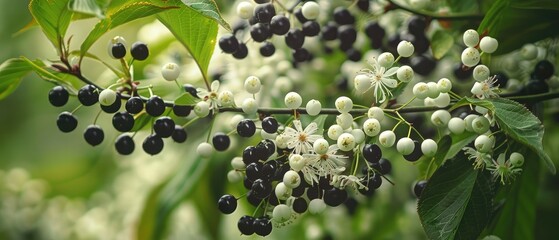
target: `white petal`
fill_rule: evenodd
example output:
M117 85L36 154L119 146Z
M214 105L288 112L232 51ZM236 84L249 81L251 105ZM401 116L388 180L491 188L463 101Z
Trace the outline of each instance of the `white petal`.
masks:
M218 80L214 80L211 85L211 89L213 92L217 92L218 91L220 86L220 82Z
M386 77L391 76L395 74L399 68L400 67L393 67L389 69L383 74Z
M384 78L384 76L381 80L387 87L394 88L396 87L398 83L397 80L388 78Z
M296 131L301 132L303 132L302 125L300 121L301 120L295 120L292 122L295 127Z
M318 129L317 123L315 122L310 123L305 129L304 132L308 134L309 135L315 133Z

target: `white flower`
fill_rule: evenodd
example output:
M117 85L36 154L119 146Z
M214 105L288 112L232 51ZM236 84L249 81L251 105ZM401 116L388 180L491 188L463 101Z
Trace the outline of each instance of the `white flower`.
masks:
M512 180L519 174L521 173L522 169L515 166L510 163L510 161L505 159L505 154L503 153L498 156L497 161L493 160L492 164L487 166L487 170L491 171L492 174L495 180L500 178L500 181L503 185L510 182Z
M290 127L286 127L284 132L282 134L287 140L287 148L293 149L293 153L299 154L308 153L313 147L312 143L318 139L323 137L319 135L313 135L318 129L317 123L313 122L311 123L303 130L300 120L294 120L293 124L295 128Z
M394 88L398 85L398 81L391 77L397 73L398 67L394 67L387 69L381 66L374 57L372 60L368 62L372 69L363 69L358 73L364 75L368 77L370 82L370 87L366 88L365 92L366 91L372 88L374 92L376 102L381 103L387 100L387 95L388 98L392 97L392 93L390 89Z
M477 97L481 99L498 97L498 93L500 92L499 87L498 85L494 86L497 81L496 76L491 76L493 77L489 77L485 80L480 82L476 82L472 88L471 91Z
M461 150L465 151L465 154L469 160L473 160L474 169L481 169L485 167L487 165L492 165L493 160L490 154L486 153L479 152L473 148L469 147L465 147Z
M204 101L209 101L210 107L210 109L214 109L214 113L218 110L218 106L221 105L219 100L218 97L219 96L218 91L220 86L220 82L218 80L214 80L216 81L213 81L210 88L212 90L208 91L207 89L201 88L197 88L197 93L198 97Z
M333 177L333 183L339 185L339 188L343 189L346 188L352 188L356 190L359 189L364 189L368 190L368 187L366 186L362 183L362 179L357 177L358 176L350 175L337 175Z
M302 155L306 162L306 164L301 170L303 174L306 181L312 183L318 183L319 177L324 177L333 175L337 175L344 171L346 162L344 161L349 157L344 155L338 155L337 153L339 149L337 145L333 145L329 146L328 151L324 154L308 153Z

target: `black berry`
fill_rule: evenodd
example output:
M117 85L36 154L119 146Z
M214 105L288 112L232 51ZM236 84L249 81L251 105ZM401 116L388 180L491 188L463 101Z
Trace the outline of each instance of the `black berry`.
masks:
M162 138L166 138L171 136L173 133L175 129L175 122L169 117L164 116L166 117L161 117L154 121L153 129L156 135Z
M301 214L307 211L308 205L307 201L303 198L296 198L293 202L293 203L292 207L294 211Z
M345 53L347 57L350 61L357 62L361 60L362 56L361 52L358 50L354 48L349 48L349 49L345 51Z
M421 148L421 143L419 143L419 141L414 140L414 150L411 154L407 155L404 155L404 157L407 161L414 162L418 160L423 156L423 154Z
M308 21L304 23L302 27L302 31L305 36L311 36L309 37L316 36L320 33L320 31L321 29L319 23L315 21Z
M146 44L142 42L136 42L132 45L131 49L131 53L132 57L136 60L142 61L146 59L149 55L149 50Z
M422 55L416 55L411 58L410 66L414 71L420 75L425 76L429 75L435 68L436 66L436 61L429 57Z
M534 76L539 80L545 80L551 77L554 73L555 72L553 64L550 61L546 60L542 60L537 63L534 69Z
M196 98L199 98L197 94L197 90L193 85L189 84L184 84L183 87L185 91L186 92L190 94L192 96Z
M273 34L279 35L283 35L287 33L289 31L290 27L290 22L288 18L282 15L277 15L273 17L272 18L270 22L270 29Z
M285 37L285 42L287 46L293 49L297 49L301 48L304 42L305 38L305 37L302 31L298 29L291 29L287 34Z
M417 182L416 182L413 188L413 191L414 195L418 198L420 198L422 192L425 188L428 182L427 180L421 180Z
M182 143L186 141L187 139L187 134L186 130L182 127L178 125L175 125L175 128L171 137L172 137L173 140L178 143Z
M266 3L264 4L260 4L255 7L254 11L254 15L260 24L261 23L269 23L272 18L276 13L274 6L270 3Z
M413 34L416 35L424 34L425 30L427 26L427 23L424 17L415 15L411 17L410 18L408 22L408 31Z
M145 105L145 109L146 111L150 116L157 117L163 114L165 110L165 104L162 98L154 95L148 99Z
M276 49L272 42L264 42L261 46L259 50L260 50L260 54L265 57L267 57L271 56L275 53Z
M135 148L135 144L132 138L127 134L122 134L116 139L115 144L115 148L119 154L123 155L127 155L131 154L134 150Z
M83 86L78 92L78 99L82 105L86 106L90 106L98 102L99 93L96 87L88 84L88 85Z
M84 138L88 144L92 145L93 146L99 145L103 140L104 138L104 133L102 129L99 126L95 125L91 125L87 127L84 133Z
M222 50L223 52L231 54L237 51L238 45L239 47L239 42L237 38L233 35L229 34L224 36L219 39L219 46Z
M134 125L134 118L130 113L126 112L118 112L113 116L112 121L113 127L117 130L121 132L126 132L131 131Z
M255 233L260 236L266 236L270 234L272 230L272 225L270 221L267 217L262 217L260 218L256 218L253 223Z
M256 179L253 183L251 187L251 190L255 197L260 198L258 199L263 199L267 197L268 197L273 190L273 188L270 182L262 180L263 179Z
M338 35L338 31L337 26L336 24L332 22L328 22L325 26L322 27L321 31L322 35L322 39L327 40L333 40L337 39Z
M308 19L303 16L302 12L302 8L300 8L296 10L294 14L297 19L300 23L304 23L310 20L308 20Z
M390 173L392 167L390 161L382 157L378 163L373 163L372 166L375 170L379 171L380 174L385 175Z
M454 66L453 71L455 77L460 80L465 80L471 77L473 72L473 68L468 67L463 65L460 63L459 63Z
M217 133L215 133L212 139L212 141L214 148L218 151L224 151L228 149L230 145L231 142L229 136L223 133L219 132Z
M132 97L128 99L125 105L125 107L126 111L132 114L136 114L141 112L143 110L144 106L144 104L140 97Z
M261 179L263 177L262 170L263 164L259 162L255 162L248 164L246 167L246 175L249 181L255 182L257 179Z
M248 49L245 43L240 43L236 52L232 54L234 58L239 59L243 59L247 57L248 53Z
M259 23L258 23L250 27L250 34L253 40L257 42L262 42L271 37L272 33L270 29L270 28L269 24Z
M349 25L343 25L345 26L340 26L338 29L338 37L340 40L342 45L350 45L354 43L356 41L357 37L357 32L354 27L355 26Z
M73 131L77 126L78 122L75 116L74 116L69 112L62 112L62 113L58 115L57 124L58 127L60 131L65 132L65 133Z
M363 156L368 162L373 163L379 162L382 156L382 151L378 145L374 144L367 144L363 147L363 151L362 149Z
M223 195L218 201L218 207L221 212L225 214L230 214L235 211L235 210L237 207L237 200L234 196L230 195Z
M351 14L347 8L339 7L337 7L334 11L334 20L340 25L344 25L351 24L355 23L355 19L353 15L351 15Z
M111 51L112 57L117 58L115 59L120 59L125 57L126 53L126 47L121 43L120 42L113 44L111 47Z
M237 226L240 232L244 235L252 235L254 232L254 225L253 227L254 221L255 219L251 216L245 215L238 220Z
M277 121L274 117L267 117L262 120L262 128L265 132L270 133L276 133L279 127L279 125Z
M173 105L173 112L176 116L183 117L187 117L191 112L193 108L192 106L178 105Z
M120 108L122 104L120 92L116 94L116 99L114 103L108 106L102 105L100 104L102 110L107 113L113 113L117 112Z
M327 205L335 207L340 205L346 201L348 197L348 195L347 191L343 189L333 188L332 189L326 190L324 193L324 201Z
M309 60L311 55L309 51L307 49L303 48L297 48L299 49L292 50L292 55L295 61L298 62L303 62Z
M249 119L244 119L239 122L237 126L237 133L242 137L250 137L254 135L256 130L256 127L253 121Z
M256 163L259 160L257 155L256 152L256 148L253 146L249 146L244 149L242 157L245 164L246 165L248 165L252 163Z
M142 145L143 150L147 153L151 155L155 155L161 152L164 144L162 138L156 135L152 134L147 137L144 141Z
M56 86L50 90L48 95L49 101L53 106L58 107L64 106L68 101L69 97L69 93L68 92L64 87L60 86Z

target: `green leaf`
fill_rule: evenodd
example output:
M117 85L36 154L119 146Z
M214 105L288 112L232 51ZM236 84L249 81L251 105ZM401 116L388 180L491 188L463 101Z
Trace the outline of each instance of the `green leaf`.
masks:
M476 239L489 221L492 204L492 193L489 178L480 172L474 170L464 154L460 154L448 161L440 168L431 177L418 202L418 213L427 236L431 239Z
M137 114L134 117L134 125L132 129L131 128L131 132L135 132L140 130L150 123L153 119L150 115L145 112L141 112L143 113Z
M329 115L319 115L312 121L316 123L317 123L318 131L317 129L317 134L322 134L324 131L324 125L326 120L328 116Z
M436 30L432 37L431 44L431 48L435 59L441 59L452 47L454 43L454 39L451 34L446 31L442 30L438 29L440 30Z
M101 7L97 1L95 0L70 0L69 5L70 10L83 14L96 16L96 17L104 20L105 16Z
M191 106L196 104L199 100L200 99L196 98L189 93L183 93L183 94L176 99L175 99L174 103L175 105L184 106Z
M204 79L208 79L207 74L209 62L213 53L215 47L218 28L217 23L193 9L182 4L180 0L169 0L167 4L173 4L181 8L163 12L158 14L158 18L187 49L194 59L202 73Z
M80 47L81 55L84 56L92 45L104 34L110 30L116 27L134 20L150 16L161 12L169 9L178 8L173 6L159 6L146 2L133 2L122 7L114 13L109 13L108 17L98 22L93 29L86 38Z
M510 6L514 8L529 9L546 9L559 10L559 1L553 0L529 0L531 1L523 0L512 0Z
M0 65L0 100L5 98L15 91L15 90L19 85L23 77L34 69L25 61L21 59L17 58L12 58L14 59L9 59Z
M68 8L68 0L32 0L29 5L29 9L34 19L39 25L46 36L58 51L64 42L64 37L72 18L72 12Z
M474 133L465 131L463 134L457 135L452 134L452 144L447 152L446 157L445 155L444 159L449 159L454 157L457 153L461 151L461 149L476 139L478 135Z
M521 174L515 179L513 183L502 188L496 196L496 201L505 203L499 209L487 230L488 234L496 235L502 239L519 240L526 240L535 239L536 211L537 207L538 191L540 183L540 161L526 161ZM524 155L526 159L532 159L539 157L532 152L524 151L528 149L521 149L517 151Z
M552 173L555 174L556 170L553 162L543 149L543 139L544 129L542 124L537 117L532 114L529 110L519 103L505 98L495 98L482 100L470 98L464 98L454 105L452 109L461 106L471 104L484 107L493 112L496 121L505 134L516 141L526 146L537 154L540 159L542 159Z
M184 0L183 2L188 6L193 9L197 11L207 17L211 19L212 19L218 23L224 28L229 31L231 31L231 27L230 26L222 17L217 5L214 0Z

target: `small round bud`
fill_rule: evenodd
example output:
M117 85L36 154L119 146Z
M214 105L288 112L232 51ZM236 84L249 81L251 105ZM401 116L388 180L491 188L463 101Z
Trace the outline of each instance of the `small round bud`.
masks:
M466 131L473 132L472 124L473 120L477 118L479 116L474 114L468 114L464 119L465 127Z
M470 29L468 30L466 30L463 35L463 40L464 44L468 47L475 47L479 42L479 35L476 30Z
M308 211L312 214L320 214L325 210L326 206L326 205L323 199L317 198L318 199L314 199L309 202Z
M371 81L369 77L367 75L363 74L359 74L355 76L354 81L354 86L358 93L362 93L368 91L371 86Z
M381 127L380 123L377 119L373 118L369 118L371 119L367 119L363 124L363 129L366 135L372 137L377 135L380 133Z
M280 204L276 206L275 206L272 212L272 218L275 222L279 223L283 223L287 221L291 218L292 211L290 207L284 204Z
M351 151L356 145L355 137L352 134L348 133L342 133L337 140L337 144L340 150L345 151Z
M253 16L254 6L249 2L244 1L242 2L241 2L237 5L236 12L239 17L243 19L249 19Z
M509 160L512 165L516 167L521 167L523 165L524 161L524 156L521 154L517 152L512 152L514 153L511 153Z
M365 135L363 131L364 130L358 129L353 129L351 132L352 135L354 136L356 144L360 144L364 142L365 140Z
M498 47L498 41L494 38L487 36L486 36L482 38L479 44L480 50L486 53L492 53L496 51Z
M259 78L254 76L250 76L245 80L244 85L245 90L249 93L254 94L258 93L261 89L261 82Z
M297 187L300 185L301 181L301 179L299 175L296 171L290 170L284 174L283 178L283 182L285 185L287 187L292 189Z
M452 88L452 82L447 78L441 78L437 83L438 88L439 92L444 93L449 93Z
M394 132L390 130L387 130L380 133L379 137L379 141L380 145L381 145L388 148L389 147L393 146L395 142L396 136Z
M401 41L397 46L397 51L400 56L405 57L410 57L414 52L414 46L411 42L407 41Z
M462 52L461 56L461 60L463 64L469 67L472 67L478 64L480 60L480 54L478 50L476 48L468 47Z
M438 149L438 145L437 144L434 140L430 139L426 139L422 142L421 147L421 149L423 154L428 157L431 157L435 155Z
M287 144L288 138L281 134L276 136L275 141L277 147L283 149L287 148Z
M275 193L279 200L285 200L292 196L292 189L287 187L286 186L283 182L279 182L276 186L275 189Z
M493 143L492 139L485 135L479 135L475 140L474 145L477 151L481 152L482 153L487 153L491 151L493 147Z
M435 106L434 100L431 98L428 97L424 99L424 106L429 107Z
M258 108L258 104L256 100L252 98L246 98L243 102L241 107L242 107L243 112L247 114L254 114L257 112Z
M227 174L227 178L230 183L236 183L241 181L242 179L243 181L243 175L242 173L235 170L230 170Z
M330 126L327 133L329 138L333 140L337 140L342 133L343 133L343 128L339 125L335 124Z
M193 108L195 114L200 118L205 117L209 115L209 107L210 107L209 103L208 103L204 101L200 101L195 105L194 110Z
M487 79L489 77L490 73L489 69L487 66L483 65L478 65L474 68L473 72L473 76L476 81L483 81Z
M351 114L347 113L343 113L337 116L336 117L336 123L344 129L347 129L351 127L353 123L353 118Z
M379 122L383 120L385 116L383 111L382 108L378 107L370 107L367 114L368 118L374 118L379 121Z
M404 65L400 67L399 67L396 74L398 79L403 82L410 82L414 77L414 73L413 69L410 66Z
M380 54L377 59L378 63L381 67L388 68L392 66L395 60L395 59L392 53L388 52L383 52L385 53Z
M415 84L412 91L413 91L414 96L419 99L425 99L427 96L428 98L429 89L428 85L426 83L422 82L419 82Z
M434 99L433 100L433 104L438 107L441 108L448 106L450 103L450 95L447 93L440 93L438 97Z
M404 138L399 139L396 145L397 150L400 154L404 155L408 155L412 153L414 151L415 145L412 139L408 137L404 137Z
M466 125L463 119L457 117L453 117L455 118L450 119L448 125L448 127L451 133L456 134L461 134L465 131L465 127Z
M478 116L477 118L473 119L472 123L472 127L473 131L479 134L483 134L487 132L488 131L490 127L490 123L489 121L486 117L482 116Z
M353 107L353 100L345 96L340 96L342 97L337 98L335 102L336 109L341 113L348 113Z
M440 127L446 127L451 117L450 113L446 110L436 110L431 116L431 121L435 126Z
M318 18L320 11L320 7L317 3L312 1L307 1L309 2L305 2L302 7L301 12L303 16L304 17L309 20L313 20Z
M223 90L225 91L220 92L218 96L218 100L222 106L227 107L233 106L234 104L234 96L232 92L228 90Z
M302 99L300 95L298 93L294 92L290 92L288 93L287 93L284 99L284 102L287 107L291 109L296 109L300 107L302 103Z
M471 93L477 96L483 96L484 91L483 90L483 86L484 84L480 82L475 82L473 86L472 85Z
M113 104L117 99L117 93L114 91L110 89L104 89L99 95L98 100L101 105L105 106L109 106Z
M204 143L200 143L197 148L197 154L203 158L210 158L214 151L214 149L212 145L206 142L202 142Z
M433 82L429 82L427 83L428 89L428 97L433 98L433 99L438 97L440 93L437 83Z
M300 171L306 164L305 158L298 154L291 154L289 157L289 164L292 170L296 171Z
M168 81L174 81L179 77L180 73L180 68L177 64L173 63L167 63L162 67L161 72L164 79Z
M231 161L231 165L233 169L238 170L244 170L246 168L246 164L243 162L242 157L234 157Z
M520 51L520 55L526 60L532 60L536 59L538 55L538 51L537 47L533 44L525 44Z
M313 148L316 153L319 154L326 154L328 151L329 145L328 141L322 138L317 140L313 143Z
M322 107L320 101L313 99L309 101L308 101L306 105L306 110L308 115L313 116L317 116L320 112Z

